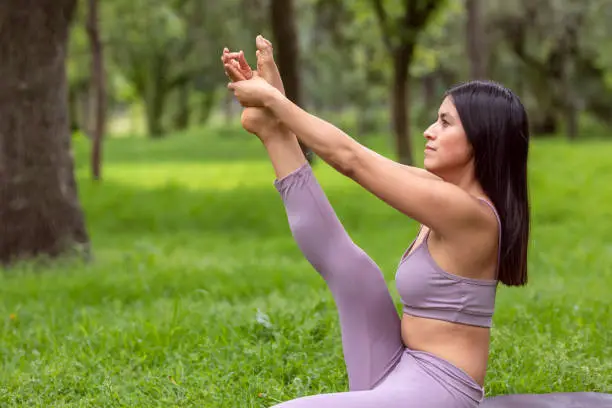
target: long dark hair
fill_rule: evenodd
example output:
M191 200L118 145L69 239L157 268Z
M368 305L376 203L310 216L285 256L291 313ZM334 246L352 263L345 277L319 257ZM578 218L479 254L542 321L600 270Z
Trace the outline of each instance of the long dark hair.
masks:
M495 206L501 219L502 235L500 258L499 280L507 286L519 286L527 284L527 253L530 228L530 210L528 192L527 168L529 139L529 126L527 114L519 98L510 90L495 82L478 80L457 85L446 92L455 105L467 137L473 148L475 164L475 176Z

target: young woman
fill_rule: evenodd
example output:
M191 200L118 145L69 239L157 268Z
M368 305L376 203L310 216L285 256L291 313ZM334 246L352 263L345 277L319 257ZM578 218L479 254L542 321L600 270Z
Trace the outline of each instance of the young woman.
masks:
M225 49L222 58L226 72L231 80L228 87L245 108L241 124L259 137L267 150L276 174L275 184L283 201L293 236L304 255L326 282L338 308L344 354L351 391L303 397L276 405L281 408L434 408L477 407L483 399L492 318L498 281L508 285L524 285L527 280L527 252L530 222L527 179L529 135L527 115L518 97L497 83L478 81L462 84L446 92L435 120L424 133L426 141L424 169L399 164L368 149L331 124L304 111L284 97L270 42L258 36L257 43L258 72L251 71L242 53L232 53ZM400 259L396 273L396 285L403 304L402 317L398 315L382 273L369 256L353 242L341 224L302 153L298 139L330 165L388 204L421 224L418 235Z

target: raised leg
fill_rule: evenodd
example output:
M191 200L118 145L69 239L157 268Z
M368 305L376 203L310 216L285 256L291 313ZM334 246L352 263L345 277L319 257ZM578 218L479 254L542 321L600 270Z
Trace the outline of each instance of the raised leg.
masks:
M294 171L274 183L282 197L293 236L303 254L324 279L331 291L338 310L342 336L343 350L351 391L372 389L397 362L404 348L402 343L400 319L381 271L372 259L350 239L315 177L310 164L306 163Z

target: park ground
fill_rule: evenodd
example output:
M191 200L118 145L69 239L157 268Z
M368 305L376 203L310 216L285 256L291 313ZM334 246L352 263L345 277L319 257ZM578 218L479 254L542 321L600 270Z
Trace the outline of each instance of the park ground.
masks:
M239 129L193 130L158 140L119 138L106 140L102 183L93 183L89 178L88 141L75 138L76 171L94 256L90 263L62 262L43 268L29 263L0 272L0 405L38 407L267 407L298 396L347 390L335 305L324 283L300 253L291 236L280 198L273 186L274 172L259 141ZM533 142L529 164L532 217L528 286L521 288L499 287L492 337L491 354L486 387L487 395L565 391L612 391L612 189L610 185L612 143L595 140L571 143L555 138ZM320 160L315 165L315 173L350 235L381 267L400 310L393 278L399 258L418 230L416 223L389 207ZM391 157L385 140L377 136L366 140L375 150ZM416 157L420 166L419 140Z

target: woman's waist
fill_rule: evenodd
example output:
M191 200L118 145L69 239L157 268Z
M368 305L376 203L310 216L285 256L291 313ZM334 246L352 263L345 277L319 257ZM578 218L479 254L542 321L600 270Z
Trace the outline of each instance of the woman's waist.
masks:
M465 372L480 385L483 386L487 368L489 349L490 331L486 328L465 325L412 316L405 314L402 318L402 339L405 346L411 350L429 353L445 360Z

